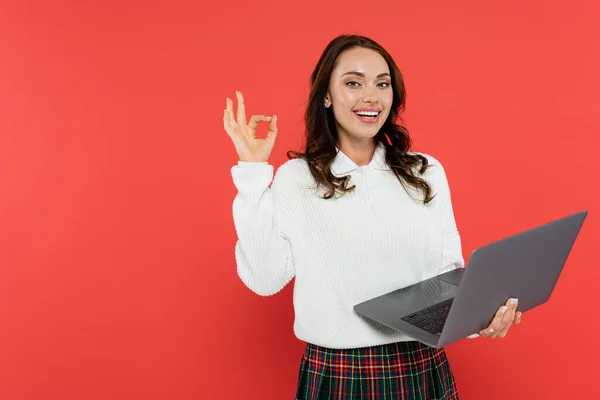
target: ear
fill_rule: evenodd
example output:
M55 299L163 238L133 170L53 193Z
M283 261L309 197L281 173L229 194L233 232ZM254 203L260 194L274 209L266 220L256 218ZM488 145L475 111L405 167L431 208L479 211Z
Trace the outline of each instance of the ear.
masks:
M331 106L331 100L329 94L326 94L324 101L324 106L327 108Z

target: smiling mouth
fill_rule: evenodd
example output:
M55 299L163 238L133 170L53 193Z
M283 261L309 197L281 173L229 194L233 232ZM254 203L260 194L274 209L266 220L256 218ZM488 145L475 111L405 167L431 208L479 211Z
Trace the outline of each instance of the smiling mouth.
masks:
M362 113L354 112L354 113L361 122L371 123L376 122L378 121L381 113L381 111L380 111L375 114L374 112L366 113Z

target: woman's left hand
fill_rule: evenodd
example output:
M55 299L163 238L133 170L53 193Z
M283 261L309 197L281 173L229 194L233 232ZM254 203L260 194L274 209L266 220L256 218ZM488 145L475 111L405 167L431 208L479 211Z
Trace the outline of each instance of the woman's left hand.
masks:
M514 324L519 324L521 321L522 312L517 311L518 299L512 298L506 302L506 305L500 307L497 312L494 318L488 327L480 331L479 335L483 337L494 338L498 337L503 338L506 336L510 328Z

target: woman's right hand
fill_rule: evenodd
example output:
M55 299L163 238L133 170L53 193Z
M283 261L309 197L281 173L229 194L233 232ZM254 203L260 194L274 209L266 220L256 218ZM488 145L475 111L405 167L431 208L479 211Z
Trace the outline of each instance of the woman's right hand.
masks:
M276 116L271 117L264 115L252 115L248 123L246 123L245 105L242 93L236 90L237 102L238 100L237 119L234 117L233 106L233 101L229 98L226 99L226 108L224 111L224 127L233 142L239 157L239 161L252 162L263 162L267 161L272 151L277 133ZM268 122L268 132L265 139L256 139L256 130L259 122Z

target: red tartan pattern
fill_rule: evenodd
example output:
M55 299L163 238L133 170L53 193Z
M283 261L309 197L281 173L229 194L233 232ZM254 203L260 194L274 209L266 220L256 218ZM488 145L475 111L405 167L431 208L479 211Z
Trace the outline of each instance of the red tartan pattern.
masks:
M298 382L297 400L458 400L457 388L444 350L430 347L415 341L408 341L379 346L355 349L333 349L307 344L301 363Z

